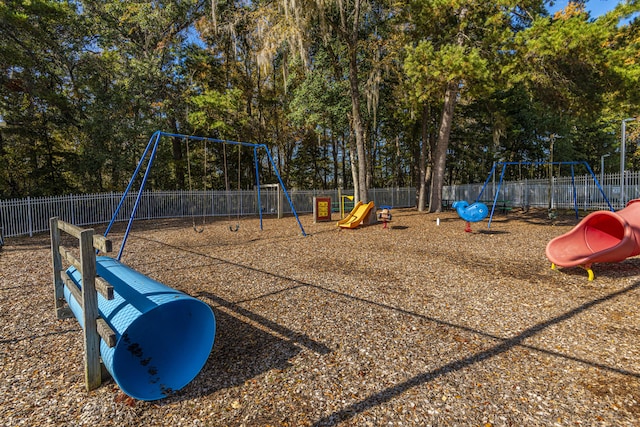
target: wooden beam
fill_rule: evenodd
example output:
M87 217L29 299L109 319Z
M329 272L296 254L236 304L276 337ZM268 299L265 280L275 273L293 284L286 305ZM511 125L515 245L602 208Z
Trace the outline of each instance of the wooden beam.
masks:
M64 270L62 276L64 283L67 287L74 298L79 305L82 306L82 294L80 290L76 284Z
M115 346L116 342L116 335L112 328L108 325L104 319L98 318L96 321L96 328L98 333L108 346L111 347ZM66 272L63 272L63 279L65 284L74 298L78 304L82 306L82 293L74 281L70 278Z
M104 319L98 317L97 322L97 332L107 345L107 346L111 348L115 346L117 342L115 333L111 327L107 323Z
M100 235L93 235L93 239L92 244L95 249L98 249L105 253L109 253L112 252L112 241ZM69 223L62 221L58 221L58 226L60 230L64 231L73 236L79 239L83 229L79 227Z
M63 231L79 239L83 229L72 224L68 223L64 221L58 220L58 228Z
M97 276L95 286L96 284L96 289L105 299L110 300L114 300L114 291L113 286L101 277Z
M93 229L81 230L80 237L80 248L82 280L82 289L84 336L85 360L85 380L87 390L92 390L100 386L101 382L100 353L99 354L100 338L97 332L97 320L99 316L97 302L97 297L95 285L96 269L96 260L95 251L93 245Z
M94 235L93 238L93 244L94 248L99 250L105 253L109 253L113 251L113 248L112 241L100 235Z
M54 289L54 307L56 318L60 319L64 318L62 311L65 305L63 290L63 284L61 276L62 266L61 255L59 250L60 244L60 233L58 227L59 222L57 217L52 217L50 221L51 252L52 260L53 273L52 277Z
M66 260L67 262L73 266L79 271L81 271L81 263L70 250L63 246L59 246L59 254L60 252L62 258Z
M112 285L107 282L107 281L100 277L96 277L95 282L96 290L106 299L111 301L114 297L114 291ZM81 262L75 257L71 251L63 246L59 246L59 252L62 258L64 259L77 269L79 271L81 271Z

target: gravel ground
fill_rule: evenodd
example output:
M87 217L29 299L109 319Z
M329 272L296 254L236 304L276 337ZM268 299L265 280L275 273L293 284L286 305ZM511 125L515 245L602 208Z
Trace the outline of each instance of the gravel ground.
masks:
M49 237L7 238L0 258L0 424L7 426L401 426L640 426L640 259L634 258L618 264L594 264L595 280L590 282L581 268L552 270L543 252L548 241L576 225L570 214L550 222L543 212L515 212L495 217L490 230L485 223L473 224L474 233L464 233L464 222L453 212L428 214L409 209L396 209L389 230L379 224L354 230L339 230L334 222L314 224L311 216L300 217L308 237L302 237L294 218L267 219L261 232L256 219L241 219L239 232L228 231L235 220L208 221L202 234L194 232L190 221L135 222L122 261L136 270L208 303L216 314L217 330L214 347L203 370L189 385L168 398L151 402L137 401L123 394L111 379L90 393L84 387L82 336L76 319L57 320L54 316ZM122 237L122 228L111 234L116 250Z

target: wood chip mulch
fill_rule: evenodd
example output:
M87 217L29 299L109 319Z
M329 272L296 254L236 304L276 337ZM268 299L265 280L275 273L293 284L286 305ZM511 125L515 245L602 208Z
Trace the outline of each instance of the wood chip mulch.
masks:
M229 232L236 218L208 220L202 233L195 233L189 220L138 221L134 225L122 261L136 270L208 303L216 314L217 330L214 347L204 368L192 382L172 396L153 402L137 401L125 395L110 378L94 391L86 392L84 382L82 336L76 319L57 320L54 316L49 235L6 239L0 258L0 426L546 426L640 426L640 258L633 258L617 264L595 264L593 282L581 268L552 270L544 252L547 242L577 224L569 212L551 222L544 211L512 212L494 217L490 230L486 221L472 225L473 233L464 233L465 223L452 211L430 215L411 209L395 209L388 230L378 224L353 230L341 230L332 223L315 223L310 215L300 217L308 237L303 237L294 218L266 218L261 232L256 218L241 219L239 232ZM117 250L124 231L121 223L111 235Z

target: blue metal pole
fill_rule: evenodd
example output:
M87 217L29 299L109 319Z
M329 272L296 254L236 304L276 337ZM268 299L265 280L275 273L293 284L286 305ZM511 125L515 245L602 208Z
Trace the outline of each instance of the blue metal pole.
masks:
M252 143L235 141L231 140L225 140L207 137L179 134L163 132L161 131L156 131L162 136L172 137L187 138L187 137L192 140L202 141L206 141L222 143L227 143L233 145L238 145L246 147L258 147L262 144L256 144Z
M577 200L577 192L575 184L574 171L574 166L575 165L571 164L571 176L573 193L574 207L575 212L576 220L579 218Z
M269 150L267 146L263 144L260 146L264 147L268 158L272 166L285 195L289 203L293 213L302 232L302 235L305 236L307 235L301 223L292 201L281 177Z
M118 261L121 259L128 236L137 210L139 205L140 200L154 160L156 154L160 139L160 133L153 147L141 185L138 192L134 206L131 213L121 246L118 253L117 259Z
M260 230L263 230L263 219L261 201L260 181L259 176L259 167L257 151L257 147L254 147L254 163L256 179L257 197L257 205L259 213Z
M491 170L482 188L475 201L476 202L478 202L480 199L485 189L494 173L496 168L496 162L494 162Z
M123 204L143 163L144 160L155 138L157 145L157 141L160 137L161 131L156 131L150 138L148 143L128 184L114 212L110 222L104 234L105 238L107 236L112 227Z
M614 212L614 208L612 206L598 180L596 176L590 167L590 166L586 161L580 162L585 165L587 169L593 178L596 185L603 197L609 207L610 211Z
M488 224L488 228L490 228L491 223L497 201L499 194L501 186L506 169L507 164L505 163L503 166L501 173L500 178L497 189L496 190L489 220Z

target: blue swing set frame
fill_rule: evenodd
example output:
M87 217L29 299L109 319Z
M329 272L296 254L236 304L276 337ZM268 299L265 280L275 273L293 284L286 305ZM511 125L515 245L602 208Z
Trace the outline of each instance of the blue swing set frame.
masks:
M299 226L303 236L307 236L301 223L290 196L286 188L268 147L264 144L258 144L219 139L207 137L180 134L157 131L152 135L122 196L113 214L110 222L104 234L106 238L116 220L129 192L132 188L135 180L143 166L147 157L146 167L134 205L130 214L126 230L117 256L117 260L121 259L128 236L140 202L143 191L145 186L157 152L158 147L162 137L174 137L192 140L235 145L253 148L256 185L258 193L258 200L260 200L260 185L258 151L260 149L264 149L270 164L273 168L279 183L295 217ZM260 229L263 230L263 224L262 209L259 208Z
M507 166L512 165L544 166L553 165L569 165L571 170L571 178L573 190L573 197L575 214L577 219L579 218L577 202L577 193L575 185L575 174L574 167L577 165L583 165L591 175L596 185L610 209L613 213L614 210L599 182L596 176L589 165L586 161L565 161L561 162L495 162L482 188L475 201L475 203L479 201L489 182L494 175L498 167L502 166L499 182L497 187L495 193L488 223L488 228L490 228L493 216L504 177Z

